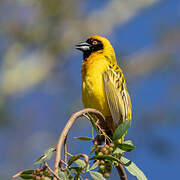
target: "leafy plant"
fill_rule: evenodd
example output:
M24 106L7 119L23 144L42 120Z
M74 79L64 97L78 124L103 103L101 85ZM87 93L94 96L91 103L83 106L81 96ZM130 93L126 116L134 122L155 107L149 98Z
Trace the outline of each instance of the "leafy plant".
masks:
M125 167L128 172L134 176L136 176L138 180L147 180L147 179L143 172L131 161L124 157L124 154L127 152L133 151L135 147L130 139L123 142L119 141L121 138L127 131L131 124L131 120L127 120L121 124L117 128L111 138L107 135L95 121L90 114L87 113L86 116L91 122L93 127L98 135L96 138L92 129L92 137L76 137L74 138L83 141L93 142L91 149L89 154L80 154L72 155L66 151L65 160L59 160L58 173L54 170L54 171L48 166L47 162L52 159L53 152L58 150L55 148L50 148L45 151L43 155L38 158L33 164L39 164L40 167L33 170L28 170L18 173L12 177L21 177L22 179L45 180L57 179L60 180L77 180L85 178L87 180L87 175L89 174L93 180L104 180L110 177L111 171L113 166L117 168L121 168L122 171L119 173L125 173L123 166ZM99 142L97 137L104 140L104 141ZM126 180L126 173L122 176L124 176Z

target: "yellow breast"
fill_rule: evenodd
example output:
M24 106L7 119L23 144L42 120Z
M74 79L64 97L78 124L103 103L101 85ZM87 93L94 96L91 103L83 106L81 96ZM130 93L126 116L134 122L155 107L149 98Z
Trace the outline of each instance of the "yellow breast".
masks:
M103 79L102 74L107 70L109 62L105 59L105 57L100 55L95 57L90 56L90 57L83 61L82 68L81 73L82 71L82 99L85 107L88 108L94 108L98 110L104 114L106 116L111 116L105 92L103 83Z

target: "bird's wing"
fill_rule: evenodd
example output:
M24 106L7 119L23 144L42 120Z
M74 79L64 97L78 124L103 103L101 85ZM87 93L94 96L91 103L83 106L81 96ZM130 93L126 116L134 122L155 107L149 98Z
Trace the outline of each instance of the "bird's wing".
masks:
M103 78L104 86L108 102L111 113L114 123L116 127L125 120L127 119L131 119L131 102L130 97L127 90L125 80L122 72L118 65L111 65L106 72L103 73Z

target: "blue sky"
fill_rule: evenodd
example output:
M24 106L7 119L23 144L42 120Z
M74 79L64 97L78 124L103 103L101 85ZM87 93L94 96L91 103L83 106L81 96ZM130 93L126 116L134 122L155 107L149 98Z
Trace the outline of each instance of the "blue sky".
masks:
M71 113L82 108L81 97L80 74L82 55L74 49L69 51L66 57L66 61L63 67L57 67L56 71L59 71L59 77L54 78L53 81L47 81L33 90L25 94L14 97L7 104L11 113L9 113L10 122L7 126L1 129L0 138L1 154L0 159L2 172L0 171L1 174L11 174L21 169L32 167L32 162L47 148L55 144L58 137ZM178 83L178 79L179 53L176 58L177 62L176 71L170 66L166 66L143 77L134 82L130 81L128 87L133 103L133 123L131 128L128 132L127 138L131 139L137 147L134 152L127 154L127 157L136 163L145 173L150 180L163 179L177 179L179 172L180 135L179 130L180 126L178 113L180 108L179 97L172 98L168 93L171 86ZM177 0L163 0L153 6L144 9L140 13L125 24L114 29L114 31L107 36L113 45L118 57L131 55L146 48L157 46L159 41L159 35L166 29L179 26L180 14L180 2ZM87 121L77 121L69 135L69 143L72 137L77 136L84 136L91 135L91 130ZM73 144L71 144L71 152L77 153L82 152L89 152L89 145L81 143L77 140L73 140ZM84 12L87 17L86 8L90 12L104 5L109 1L95 1L92 5L90 0L88 0ZM167 109L169 116L163 117L165 119L158 120L159 115L164 112L161 108ZM151 116L151 112L155 112L157 106L157 119ZM111 179L117 179L117 174L115 171ZM26 151L22 153L19 149L20 146ZM136 179L129 174L129 180ZM26 144L30 141L35 144ZM40 146L34 146L40 142ZM70 77L68 72L72 72ZM66 80L62 81L63 77ZM70 86L67 82L70 82ZM37 141L35 137L38 137Z

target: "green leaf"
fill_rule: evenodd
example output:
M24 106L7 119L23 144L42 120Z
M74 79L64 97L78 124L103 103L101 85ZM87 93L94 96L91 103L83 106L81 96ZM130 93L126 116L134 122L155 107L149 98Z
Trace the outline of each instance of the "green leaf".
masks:
M93 164L90 169L91 170L92 170L98 167L99 166L99 162L97 161L94 163Z
M60 170L59 173L61 179L64 180L68 180L68 177L67 172L64 172Z
M84 160L79 159L75 161L74 161L77 165L78 167L85 168L86 166L86 164Z
M107 180L102 176L103 175L98 172L94 171L93 171L89 171L91 176L94 180Z
M68 164L69 166L75 161L81 157L80 155L75 155L71 157L70 157L68 161Z
M23 171L21 175L24 174L22 175L27 174L31 174L35 171L32 169L28 170Z
M70 168L67 172L66 170L66 173L68 177L69 180L73 179L73 177L71 173L71 172ZM53 178L51 179L53 180Z
M72 157L73 155L68 152L66 152L67 154L68 155Z
M33 179L33 176L28 174L22 174L19 176L23 179Z
M118 154L123 155L123 153L126 152L118 147L113 151L113 154Z
M91 150L89 156L90 158L91 156L96 149L96 146L98 145L93 145L91 148Z
M95 156L89 159L91 160L104 159L106 160L107 158L107 160L118 161L116 162L121 163L120 159L117 158L111 155L105 155L101 156Z
M82 168L80 167L75 167L77 166L69 168L71 169L71 173L72 171L75 175L75 170L77 175L78 172L79 174L81 170L82 172Z
M125 134L127 130L130 126L131 124L131 120L126 120L118 126L115 131L113 135L113 141L115 141L119 139Z
M43 155L38 158L38 159L34 161L34 164L43 164L45 161L45 155L43 153Z
M100 135L101 133L97 127L95 121L92 116L88 113L87 114L87 115L89 118L94 129L95 129L96 133Z
M71 173L76 175L77 174L77 170L72 167L73 168L69 168L71 169L70 172Z
M128 172L137 177L138 180L147 180L147 178L144 174L136 165L136 164L129 160L124 157L121 157L121 162L124 164L126 164L125 167L126 168Z
M132 143L132 141L129 140L125 141L123 143L119 144L116 145L122 150L126 152L128 152L132 151L135 147Z
M85 154L78 154L80 155L75 155L70 158L69 158L68 162L68 166L70 166L74 161L77 165L78 164L81 166L87 167L88 165L88 159L89 159L87 155ZM79 159L81 158L79 157L83 157L84 159L84 161ZM80 161L77 161L78 160Z
M50 160L53 154L54 148L50 148L46 150L45 153L46 157L46 161Z
M45 177L45 179L43 180L52 180L52 176L51 178L49 177Z
M45 177L45 179L43 180L52 180L52 176L51 178L49 177Z
M93 139L94 138L86 137L73 137L74 139L78 139L82 141L92 141Z
M122 143L124 143L129 145L134 146L131 140L127 140Z
M40 164L45 163L45 162L50 160L53 154L54 148L50 148L46 150L43 155L38 158L34 163L35 164Z
M94 140L94 131L92 126L92 137Z

